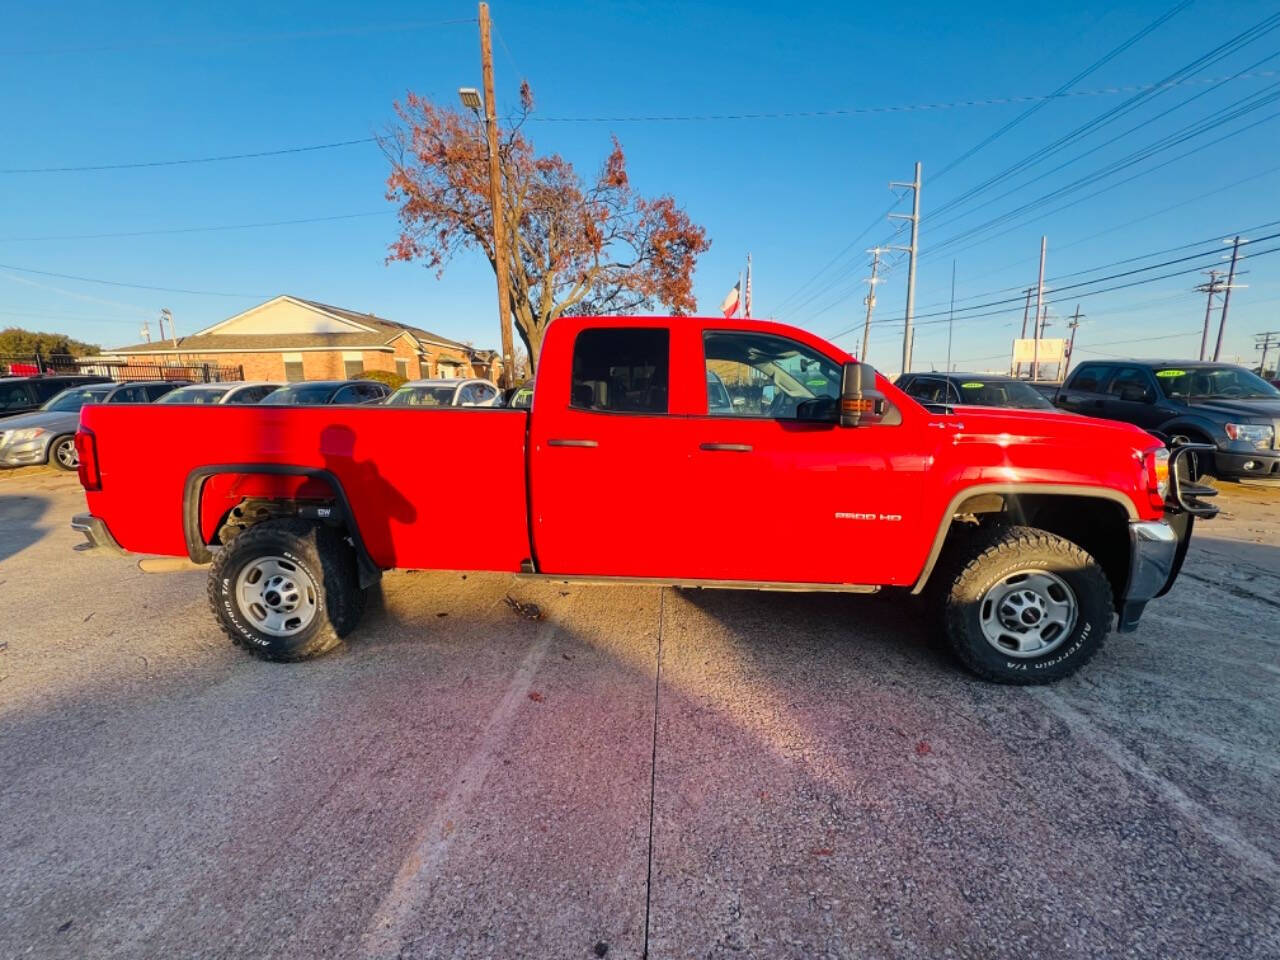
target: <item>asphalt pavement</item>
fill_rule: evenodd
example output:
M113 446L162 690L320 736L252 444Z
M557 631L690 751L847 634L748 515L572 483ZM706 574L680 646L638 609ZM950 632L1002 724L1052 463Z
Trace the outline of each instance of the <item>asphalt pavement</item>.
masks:
M905 599L533 584L505 576L415 572L386 575L359 634L332 655L300 665L262 664L229 645L207 613L203 571L143 574L133 559L80 550L66 522L84 503L73 476L35 469L0 476L0 957L465 958L973 957L1277 958L1280 945L1280 490L1228 487L1225 516L1201 527L1182 580L1131 635L1116 636L1081 674L1048 689L989 686L962 673L932 637L925 608Z

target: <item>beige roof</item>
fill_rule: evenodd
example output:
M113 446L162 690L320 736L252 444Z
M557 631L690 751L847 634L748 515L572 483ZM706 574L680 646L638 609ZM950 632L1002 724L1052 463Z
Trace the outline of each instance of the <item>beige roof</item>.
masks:
M224 334L205 332L178 338L176 352L190 353L211 351L270 352L304 348L359 349L384 349L398 337L406 333L422 343L448 347L467 352L472 349L465 345L425 330L365 313L361 313L318 302L289 296L293 300L329 314L372 329L371 333L357 331L348 333ZM175 349L171 340L166 339L120 347L108 352L114 354L174 353Z

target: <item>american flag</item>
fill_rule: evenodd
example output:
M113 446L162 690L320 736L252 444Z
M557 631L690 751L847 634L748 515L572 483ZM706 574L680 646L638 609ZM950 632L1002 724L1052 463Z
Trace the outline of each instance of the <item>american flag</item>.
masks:
M747 260L746 279L743 302L743 315L748 318L751 316L752 294L751 269L751 255L747 254Z

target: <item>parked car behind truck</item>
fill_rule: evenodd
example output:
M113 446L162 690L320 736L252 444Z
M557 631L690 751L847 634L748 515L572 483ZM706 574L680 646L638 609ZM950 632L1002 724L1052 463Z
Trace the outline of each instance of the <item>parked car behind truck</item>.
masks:
M0 466L13 467L48 463L66 470L75 470L78 466L78 456L74 441L81 410L86 404L150 403L183 385L188 381L136 381L121 383L108 382L64 390L45 403L38 411L9 419L0 424Z
M1211 449L1191 453L1194 470L1223 478L1248 478L1280 481L1280 391L1245 368L1211 361L1091 361L1081 364L1071 375L1057 397L1058 407L1078 413L1136 424L1171 443L1200 443Z
M796 328L755 320L561 317L550 326L541 352L533 408L329 407L87 408L77 442L89 510L72 523L96 544L211 563L209 590L214 617L233 641L266 660L298 660L324 653L357 627L367 588L388 568L487 570L555 580L588 579L688 586L872 593L888 588L935 596L943 632L960 661L981 677L1008 683L1041 683L1071 674L1097 652L1117 616L1120 630L1133 630L1147 602L1166 591L1178 573L1195 517L1215 512L1169 466L1183 457L1138 428L1054 413L966 409L962 415L931 413L837 347ZM709 405L707 368L735 382L765 384L751 404ZM483 537L439 537L440 504L454 516L485 516ZM423 445L468 451L468 470L439 469L421 456ZM165 458L150 456L155 436L166 436Z

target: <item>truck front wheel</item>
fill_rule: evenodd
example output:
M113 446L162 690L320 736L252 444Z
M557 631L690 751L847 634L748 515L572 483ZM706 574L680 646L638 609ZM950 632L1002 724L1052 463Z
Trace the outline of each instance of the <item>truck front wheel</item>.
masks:
M1099 564L1081 547L1061 537L1029 526L1000 527L967 541L954 552L944 587L943 617L946 636L954 653L970 671L990 681L1024 685L1052 682L1074 673L1098 652L1110 628L1114 610L1110 582Z
M298 661L317 656L335 647L356 625L363 610L365 594L359 585L354 551L337 530L293 519L264 522L243 532L216 554L209 575L208 594L213 613L231 640L255 656L272 661Z

